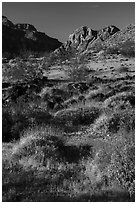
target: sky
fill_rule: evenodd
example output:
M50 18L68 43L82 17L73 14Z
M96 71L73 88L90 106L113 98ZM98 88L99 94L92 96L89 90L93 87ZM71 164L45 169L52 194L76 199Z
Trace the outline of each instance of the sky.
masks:
M10 20L14 23L28 23L34 25L37 30L41 32L44 32L51 37L57 38L59 41L63 42L67 41L69 35L78 28L82 26L88 26L94 30L98 30L103 28L109 25L114 25L121 29L131 23L135 24L135 2L2 2L2 15L6 16Z

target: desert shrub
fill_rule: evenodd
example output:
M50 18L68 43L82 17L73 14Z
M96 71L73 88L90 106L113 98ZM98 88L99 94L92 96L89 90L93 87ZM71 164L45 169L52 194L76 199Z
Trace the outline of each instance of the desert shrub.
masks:
M63 106L65 108L67 108L71 106L72 108L73 105L77 106L77 103L78 101L76 97L72 97L68 99L69 100L64 101Z
M120 132L117 134L112 134L107 140L99 139L93 141L90 149L94 148L95 154L92 154L85 158L82 157L74 163L73 157L71 162L66 161L69 156L74 157L80 152L78 148L75 145L69 146L64 145L62 134L59 129L49 127L35 128L25 132L18 143L14 144L11 157L12 161L9 166L4 165L3 194L3 199L11 201L16 201L20 196L20 201L69 201L119 201L123 195L118 192L118 185L115 189L111 188L115 180L119 181L121 188L125 193L127 189L132 196L134 193L134 167L134 162L131 161L132 156L134 156L134 149L132 149L134 142L132 135L125 132ZM123 168L123 158L125 163L133 164L129 167L125 165ZM21 185L23 185L25 190L23 193L21 198L20 195L22 191ZM123 180L124 168L127 170L126 175ZM114 155L121 155L118 160ZM130 181L130 185L127 181L128 177ZM123 201L128 200L124 196ZM65 160L63 156L63 155L65 155ZM130 171L132 167L132 172ZM117 177L118 170L119 172ZM128 151L124 152L128 149Z
M98 42L96 43L92 46L92 48L94 51L94 53L97 53L106 49L105 48L102 44L103 43Z
M83 148L79 148L74 145L70 146L71 145L68 146L64 144L64 134L61 128L55 127L52 125L48 126L38 126L34 128L29 129L23 132L23 133L19 141L14 145L13 150L13 158L19 160L21 159L26 162L31 162L41 158L41 160L37 161L40 165L44 166L48 165L43 163L46 162L50 160L58 162L78 163L81 158L81 155L85 156L84 146Z
M106 53L109 54L121 54L125 57L135 57L135 42L130 40L128 40L118 45L111 47L107 48Z
M10 108L3 108L2 123L2 141L5 142L9 142L15 140L13 139L18 139L21 131L29 125L28 121L27 120L21 113L16 115L15 112L14 114Z
M107 114L103 114L98 118L94 124L93 128L93 132L101 137L104 137L104 134L115 133L117 133L121 127L122 128L125 129L127 132L133 130L134 130L135 126L135 114L133 109L132 111L126 110L120 110L117 112L112 112L112 111Z
M120 87L119 88L120 93L121 92L125 92L126 91L134 93L135 91L135 86L133 85L124 85Z
M115 135L113 135L112 143L113 145L113 151L111 157L111 162L109 166L108 167L108 173L109 177L112 179L112 183L115 180L121 185L125 188L127 189L131 196L134 195L135 191L135 136L134 131L127 132L122 129L120 129L120 131Z
M22 98L16 103L13 102L6 107L3 107L3 124L2 122L3 128L3 142L11 141L11 140L15 139L19 139L20 135L21 132L28 127L42 124L49 124L52 117L49 112L44 108L46 107L40 107L40 103L38 106L37 102L35 105L35 101L31 103L29 102L25 102Z
M90 57L85 54L81 54L83 55L79 55L78 59L79 63L84 64L88 62L88 58Z
M118 190L117 192L123 189L125 193L128 192L128 197L133 199L135 191L135 137L133 129L129 132L126 131L122 128L120 128L118 132L110 134L109 136L105 135L105 138L97 139L94 140L92 149L93 149L95 153L93 158L88 158L87 163L84 160L85 168L86 166L84 173L92 185L93 185L100 191L105 187L111 191L111 189L114 194L115 188L114 190L113 185L117 185Z
M104 90L101 88L98 89L89 91L90 92L86 95L86 99L90 100L103 101L106 99L106 95Z
M135 57L135 42L130 40L126 40L128 41L124 42L120 48L120 52L123 56L128 57Z
M14 123L13 124L12 116L10 112L11 111L5 108L2 108L2 141L4 142L6 141L10 141L11 137L11 128Z
M87 66L83 63L84 64L80 64L78 61L78 59L76 59L72 61L71 66L68 71L68 75L71 81L79 82L84 81L85 81L89 73L88 70Z
M56 62L57 64L58 59L57 55L53 53L50 53L48 57L45 58L43 64L43 68L46 67L46 68L51 66L55 64Z
M109 47L106 52L108 54L119 54L119 50L118 47Z
M70 60L76 56L76 50L72 48L70 48L70 49L66 51L65 49L62 49L58 51L60 52L56 53L53 52L46 56L46 58L44 59L42 67L45 68L45 67L47 68L58 63L61 64L63 63L61 62L66 62L67 59L67 61Z
M4 71L4 75L10 79L15 80L26 80L30 79L34 78L33 79L37 76L38 76L39 72L39 70L37 66L36 64L36 66L32 65L32 63L31 62L27 64L25 63L27 62L23 62L20 58L16 58L15 60L15 64L14 62L13 66L9 66L9 68L5 70Z
M20 160L21 158L24 162L25 165L25 157L27 160L27 162L29 166L29 162L33 162L39 165L41 165L43 166L48 164L44 164L45 161L46 163L48 159L55 160L60 158L59 156L59 152L58 150L59 146L63 145L62 141L57 137L56 137L55 133L53 134L52 134L45 129L47 128L40 129L40 130L35 128L30 131L26 131L23 135L18 143L14 145L13 150L13 157Z
M82 106L84 107L79 107L64 109L60 111L57 112L54 116L54 120L58 122L56 123L70 124L71 126L71 124L75 126L76 125L87 125L93 123L94 120L99 116L101 111L100 108L96 107L86 107Z
M133 107L134 109L135 103L135 97L133 92L120 92L122 93L117 93L117 94L111 97L107 98L104 102L104 107L109 108L114 110L115 108L115 110L120 109L128 109L129 107L131 108Z
M76 57L77 53L76 49L75 48L71 48L71 46L66 52L65 48L64 51L62 48L61 52L58 53L58 58L60 61L61 62L68 60L70 60Z

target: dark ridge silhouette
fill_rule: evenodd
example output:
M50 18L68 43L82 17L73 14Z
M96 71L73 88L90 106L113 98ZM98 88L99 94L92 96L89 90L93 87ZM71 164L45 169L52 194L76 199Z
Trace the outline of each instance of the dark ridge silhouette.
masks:
M29 24L18 24L14 25L11 21L9 21L7 17L3 16L2 17L2 52L3 54L7 52L8 53L12 55L18 55L22 52L32 51L33 52L48 52L53 51L58 48L63 44L56 39L50 37L44 33L40 32L38 32L34 26Z

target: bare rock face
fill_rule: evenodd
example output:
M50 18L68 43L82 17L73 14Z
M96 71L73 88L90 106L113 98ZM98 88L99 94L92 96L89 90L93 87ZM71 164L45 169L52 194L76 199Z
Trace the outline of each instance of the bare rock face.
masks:
M108 39L103 43L107 46L110 46L111 47L116 45L119 44L123 43L127 41L131 41L135 42L135 25L129 24L131 25L126 26L125 28L114 34L111 38L112 39Z
M91 29L86 26L82 27L81 28L76 30L75 32L70 35L66 45L66 48L69 48L71 46L75 47L77 49L85 49L89 43L94 41L97 37L97 31L95 31Z
M37 32L36 28L32 25L30 24L21 24L19 23L15 25L16 28L22 30L26 31Z
M15 56L19 55L24 49L24 52L31 51L38 53L39 52L49 52L53 51L58 48L63 44L56 39L50 37L44 33L40 32L38 32L34 26L30 24L13 24L7 17L3 16L2 19L2 54L7 53L11 55Z
M70 50L68 49L73 48L75 49L79 52L82 52L89 48L91 48L94 43L94 42L98 41L102 42L106 40L111 36L120 30L116 27L112 25L101 30L97 31L90 28L86 26L84 26L78 29L71 34L70 35L67 42L62 45L62 47L61 47L54 52L60 52L60 51L65 49L66 50Z
M103 41L104 41L117 32L120 31L116 26L110 25L112 26L109 26L103 29L98 31L98 38L99 38Z

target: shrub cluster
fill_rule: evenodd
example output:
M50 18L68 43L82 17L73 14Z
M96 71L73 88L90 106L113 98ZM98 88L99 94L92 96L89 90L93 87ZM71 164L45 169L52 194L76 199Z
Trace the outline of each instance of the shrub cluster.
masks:
M88 107L84 106L82 107L70 108L61 110L56 113L54 117L55 121L57 121L57 123L66 124L70 123L70 125L75 125L73 126L82 125L87 125L93 123L98 116L99 116L101 112L100 108L96 107Z
M135 57L135 45L134 41L129 40L125 41L126 42L120 44L113 47L111 47L107 48L106 53L109 54L120 54L124 56L125 57Z
M2 120L3 141L3 142L7 142L11 141L15 139L19 139L20 137L20 133L25 129L32 126L43 124L49 124L52 117L48 111L39 107L35 103L27 103L22 100L23 101L21 101L17 103L12 103L7 107L3 107Z
M68 71L68 75L71 81L78 82L84 81L86 80L88 75L89 75L89 72L87 66L83 63L84 64L80 64L78 60L76 58L71 64L71 66L69 70Z

